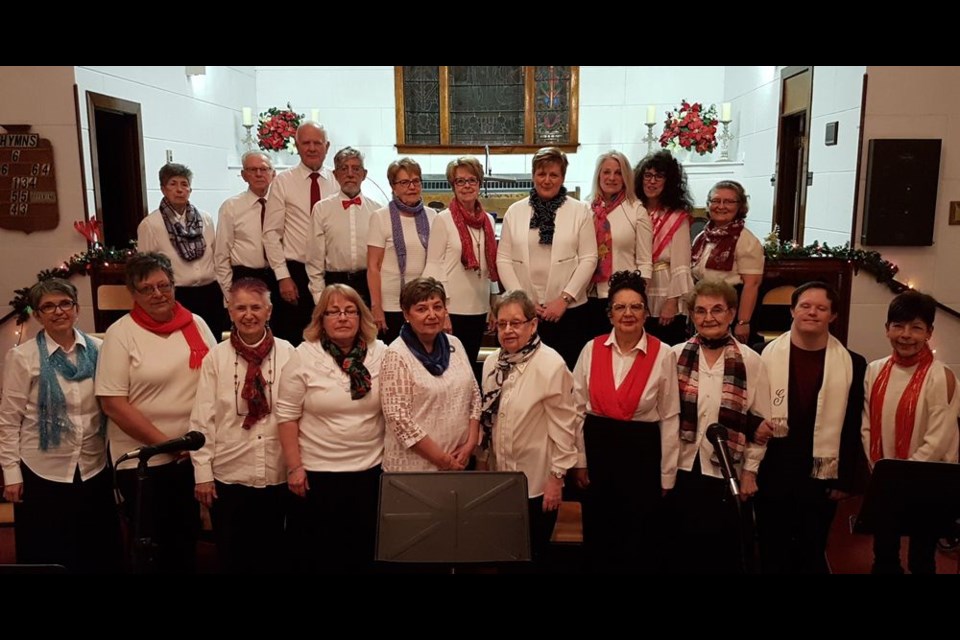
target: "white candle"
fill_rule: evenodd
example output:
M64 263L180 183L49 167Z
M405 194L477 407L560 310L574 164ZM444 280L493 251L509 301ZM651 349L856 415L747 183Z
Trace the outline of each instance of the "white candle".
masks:
M252 113L252 109L249 107L242 107L242 117L243 125L247 126L253 124Z
M319 117L320 110L316 108L312 108L314 109L311 109L311 117L310 119L315 122L319 122L320 116Z
M727 102L722 103L721 116L720 121L731 121L731 103Z
M656 109L655 105L648 105L647 109L646 122L648 124L655 124L656 120Z

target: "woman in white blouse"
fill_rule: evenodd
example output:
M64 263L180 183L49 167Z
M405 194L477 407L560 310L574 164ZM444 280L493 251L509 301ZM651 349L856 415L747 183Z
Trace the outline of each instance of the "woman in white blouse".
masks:
M688 338L686 296L694 288L690 268L691 245L690 228L690 214L693 209L693 201L687 189L686 179L681 164L666 150L648 156L638 165L633 179L637 196L649 213L652 221L652 253L653 271L647 290L649 304L645 330L669 345L679 344Z
M577 462L576 439L576 412L572 394L573 384L572 376L557 351L540 341L538 330L542 323L537 316L537 308L525 291L513 290L502 295L494 309L501 348L485 360L482 377L484 438L480 457L489 469L501 471L522 471L527 478L531 549L535 566L544 568L545 555L556 521L566 474Z
M645 279L649 280L652 269L651 259L652 237L651 220L645 208L636 197L633 182L633 170L626 156L618 151L611 150L599 156L592 184L591 206L597 242L598 260L588 292L589 328L597 336L608 327L608 297L612 273L620 271L639 271Z
M346 284L331 284L323 289L302 342L297 348L300 366L287 368L281 377L277 409L278 430L287 470L287 487L301 499L292 501L288 524L294 560L303 559L295 569L329 572L368 571L373 567L380 476L384 447L384 422L381 407L381 371L386 347L378 338L372 315L357 292Z
M588 288L597 265L597 242L591 210L587 205L568 196L563 183L568 164L567 156L558 148L549 147L538 150L533 159L533 186L529 197L511 205L505 214L497 256L497 268L505 289L522 289L534 301L541 339L559 352L568 368L573 367L583 343L595 334L589 325L586 305Z
M660 500L675 484L679 446L679 397L675 354L655 337L643 331L648 301L641 272L620 271L610 277L608 317L614 328L611 333L599 336L585 345L574 370L574 397L577 405L579 458L575 476L579 485L588 486L589 506L583 510L585 549L593 570L600 572L653 572L660 542L657 538Z
M692 274L696 281L707 279L722 280L737 288L740 301L735 317L733 332L737 339L748 344L755 342L756 334L752 329L751 322L757 303L759 289L763 274L765 257L761 243L745 226L745 220L749 207L747 194L740 183L733 181L720 181L711 188L707 202L709 209L710 222L692 243Z
M465 469L479 440L480 395L471 365L458 338L446 334L443 329L446 319L446 296L443 286L434 278L418 278L406 284L401 294L401 304L405 321L400 332L400 338L390 345L382 368L383 386L382 403L388 429L392 433L386 437L384 470L390 472L415 471L451 471Z
M202 432L206 438L203 447L191 454L196 485L194 492L198 501L210 510L221 570L227 573L269 573L281 570L286 493L286 477L277 429L275 405L281 374L288 367L296 367L298 361L294 348L289 342L275 337L268 325L272 309L268 285L259 279L241 278L232 282L228 311L233 325L229 340L220 342L203 361L196 399L190 419L191 429Z
M120 528L112 492L112 479L107 463L105 420L94 394L94 377L101 341L75 328L79 311L76 288L67 280L52 278L36 283L27 294L34 318L43 326L35 338L7 352L3 373L3 396L0 405L0 461L4 479L3 497L14 504L16 560L21 564L60 564L73 573L116 572L121 566Z
M499 291L496 258L497 247L492 216L483 209L478 197L483 183L483 169L477 158L461 157L448 163L446 175L454 194L449 207L439 214L432 227L427 254L427 264L423 275L433 277L440 281L448 296L448 314L453 334L461 340L470 364L476 363L483 335L489 323L491 301Z
M374 321L386 344L391 344L397 337L404 320L400 304L400 293L404 284L422 275L426 264L428 242L436 211L424 205L422 199L422 172L419 164L408 156L388 165L387 177L393 191L393 198L387 206L376 211L370 220L367 243L367 276Z

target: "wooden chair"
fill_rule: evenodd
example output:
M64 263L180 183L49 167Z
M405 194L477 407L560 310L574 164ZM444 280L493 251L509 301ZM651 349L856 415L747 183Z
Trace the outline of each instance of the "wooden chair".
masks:
M111 284L102 284L97 289L97 305L100 310L130 310L133 306L133 299L127 287L123 285Z

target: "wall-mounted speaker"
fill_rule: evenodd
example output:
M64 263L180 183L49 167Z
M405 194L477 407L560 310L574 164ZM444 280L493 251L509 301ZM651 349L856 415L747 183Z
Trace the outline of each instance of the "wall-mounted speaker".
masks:
M941 139L876 139L869 141L866 177L866 194L860 244L871 246L932 246L940 168Z

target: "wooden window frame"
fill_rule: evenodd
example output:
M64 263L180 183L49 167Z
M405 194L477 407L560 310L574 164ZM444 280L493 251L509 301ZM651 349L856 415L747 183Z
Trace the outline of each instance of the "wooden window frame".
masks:
M440 145L421 145L405 143L404 75L402 66L395 66L395 100L396 108L397 152L404 154L482 154L485 150L484 145L450 145L449 80L449 66L439 66ZM577 152L579 145L579 66L571 66L570 112L569 123L570 141L562 144L534 143L535 115L534 103L535 97L535 66L525 66L524 71L524 144L489 144L490 152L500 154L529 154L547 146L554 146L565 152Z

